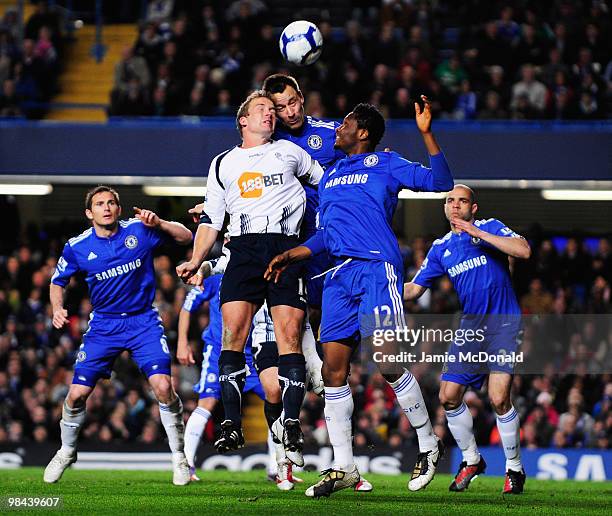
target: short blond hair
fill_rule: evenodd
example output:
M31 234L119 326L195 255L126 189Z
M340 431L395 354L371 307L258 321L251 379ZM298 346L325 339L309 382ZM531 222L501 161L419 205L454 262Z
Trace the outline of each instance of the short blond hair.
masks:
M239 122L240 118L248 115L249 108L252 101L258 98L266 98L272 100L269 92L259 89L261 90L256 90L249 94L240 106L237 112L236 119L236 125L239 132L242 137L242 127Z

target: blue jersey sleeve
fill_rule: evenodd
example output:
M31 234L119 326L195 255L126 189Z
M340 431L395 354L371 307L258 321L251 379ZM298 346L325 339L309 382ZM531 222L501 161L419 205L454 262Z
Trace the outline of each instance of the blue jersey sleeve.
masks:
M489 219L480 225L480 229L494 235L505 237L522 237L502 222L498 220L493 218L494 219Z
M182 308L186 311L191 313L197 311L206 299L203 291L198 288L193 288L186 297Z
M326 249L324 241L323 230L320 229L315 232L315 234L302 244L304 246L310 249L313 256L323 253Z
M439 259L436 246L432 246L428 253L419 270L412 280L412 282L429 289L431 287L435 279L445 274L445 270Z
M152 245L151 247L154 248L161 246L169 241L169 236L163 231L156 228L149 227L142 224L143 231L147 236Z
M454 185L452 174L443 153L438 154L430 157L431 168L425 167L419 163L409 161L393 151L389 160L390 174L400 183L401 187L407 188L414 191L432 191L437 192L450 191Z
M78 272L79 268L76 257L69 243L66 243L63 250L62 254L58 260L55 272L51 278L51 282L62 287L66 286L70 280L71 276Z

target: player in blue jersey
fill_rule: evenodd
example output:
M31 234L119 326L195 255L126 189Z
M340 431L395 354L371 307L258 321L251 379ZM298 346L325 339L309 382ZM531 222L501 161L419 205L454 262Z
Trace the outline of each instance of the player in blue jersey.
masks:
M394 152L376 152L375 148L382 138L385 128L384 118L374 106L359 103L336 131L335 145L346 153L347 157L326 170L319 186L318 232L302 245L276 256L270 263L265 276L275 282L288 264L308 258L325 250L331 255L335 265L326 276L323 292L321 331L324 352L323 373L325 388L325 414L330 441L334 450L334 464L321 481L306 491L307 496L329 496L332 492L352 486L360 479L354 461L351 438L352 394L347 382L352 352L359 339L371 337L374 330L373 321L381 317L395 328L404 326L402 301L403 267L399 247L391 226L392 217L398 202L398 192L403 188L421 191L449 191L453 185L452 176L444 156L431 131L431 110L428 100L423 96L424 108L415 103L416 121L430 156L431 169L406 160ZM410 490L422 489L431 481L443 450L433 430L417 380L407 370L400 375L383 373L397 395L398 401L418 435L420 451L409 485Z
M194 385L194 392L199 394L198 406L188 420L185 431L185 454L190 467L191 480L199 480L195 473L195 456L202 434L213 411L221 397L218 362L221 351L222 321L219 303L219 293L222 275L214 275L205 280L202 288L193 288L186 297L179 316L178 333L177 360L183 365L189 366L195 364L194 353L188 343L188 331L192 312L196 313L205 301L209 301L209 323L202 333L202 340L204 344L202 352L202 365L200 379L198 383ZM265 395L254 366L249 342L245 348L246 364L249 370L243 392L253 391L264 401Z
M462 399L468 387L481 388L488 373L488 395L497 417L497 425L506 458L506 476L503 490L505 494L522 494L525 480L520 453L520 419L511 401L512 363L496 362L475 365L461 360L460 351L478 352L483 351L490 355L509 355L516 350L520 328L520 309L512 287L508 264L508 256L527 260L532 252L526 240L496 219L474 220L478 209L472 189L464 185L457 185L446 197L444 208L445 214L450 223L451 231L434 242L421 268L412 281L405 285L405 299L415 299L422 295L440 275L448 275L460 299L464 314L461 326L485 331L483 341L469 347L464 343L451 345L450 355L459 359L449 363L441 377L440 400L446 412L449 428L463 454L463 459L456 477L449 487L450 491L464 491L476 476L484 472L486 465L478 450L474 436L472 415Z
M276 115L279 120L273 138L289 140L308 152L325 170L344 157L345 153L335 146L335 131L340 124L330 120L325 121L304 114L304 97L297 82L293 77L282 74L274 74L265 79L262 90L269 92L276 109ZM309 260L306 266L306 279L309 321L312 326L314 334L318 336L321 314L322 293L324 278L322 273L331 267L329 256L324 252ZM307 198L306 209L302 223L300 236L303 242L316 233L316 215L319 203L318 189L306 183L303 185Z
M135 208L136 219L120 220L121 210L118 192L107 186L99 186L87 193L85 213L93 227L71 240L65 245L50 284L50 298L53 310L53 326L60 330L68 321L68 315L63 305L64 289L74 274L85 273L93 308L88 327L77 355L73 380L64 404L60 424L62 445L44 471L44 481L49 483L58 482L66 468L77 460L76 443L79 432L85 420L86 401L100 378L109 378L115 359L126 349L147 377L159 404L161 420L168 437L174 469L173 484L184 485L189 482L189 469L183 450L184 428L181 401L174 390L171 380L171 360L161 319L153 304L156 289L153 262L153 252L160 244L169 239L181 244L189 244L192 240L191 232L180 223L162 220L152 211Z

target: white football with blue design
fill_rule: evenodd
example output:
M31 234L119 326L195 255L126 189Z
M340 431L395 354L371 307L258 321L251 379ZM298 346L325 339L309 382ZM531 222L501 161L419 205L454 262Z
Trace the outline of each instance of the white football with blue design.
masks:
M301 66L305 66L313 64L320 56L322 51L323 39L321 32L316 25L308 21L300 20L287 25L280 36L279 44L281 53L286 60L294 64Z

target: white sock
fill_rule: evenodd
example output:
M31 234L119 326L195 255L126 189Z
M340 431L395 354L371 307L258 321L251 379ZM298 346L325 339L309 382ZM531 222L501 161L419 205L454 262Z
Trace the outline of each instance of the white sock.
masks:
M184 435L185 427L183 419L183 405L178 395L175 400L168 404L159 403L161 421L168 437L169 446L172 452L172 453L183 452L184 450Z
M302 340L302 351L305 358L306 366L306 370L309 377L315 376L321 377L322 361L317 352L316 345L316 341L310 325L307 325Z
M501 415L497 415L497 426L506 459L506 470L522 471L522 465L520 451L520 418L513 405L506 414Z
M267 471L269 475L277 475L277 454L278 448L282 448L284 456L284 446L281 444L277 444L273 441L271 432L269 429L268 434L267 442L268 450L268 466Z
M349 386L347 384L340 387L331 387L325 386L325 404L324 411L330 442L333 448L334 456L334 469L349 470L354 464L352 440L352 426L351 421L354 405L352 394Z
M462 403L458 408L445 411L450 431L462 452L463 460L469 465L474 465L479 463L480 459L480 454L478 450L473 431L473 418L466 404Z
M412 374L405 370L403 375L396 381L390 384L395 392L399 404L408 418L418 437L419 445L419 451L423 453L432 450L437 450L437 440L432 427L419 384Z
M65 456L69 456L74 454L76 450L76 443L81 428L85 420L86 414L85 406L78 408L70 408L64 400L62 412L62 420L60 421L61 437L62 446L61 447L62 454Z
M195 466L194 461L196 452L207 423L211 416L211 413L206 409L199 407L197 407L192 413L187 422L185 429L185 434L184 451L188 462L191 467Z

